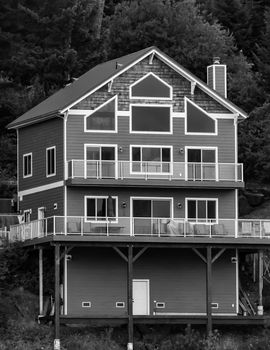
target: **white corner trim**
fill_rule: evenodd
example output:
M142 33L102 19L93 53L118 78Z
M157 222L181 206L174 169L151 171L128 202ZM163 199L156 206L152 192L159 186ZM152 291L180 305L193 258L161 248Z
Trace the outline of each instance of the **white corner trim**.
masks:
M45 191L56 188L63 186L64 186L64 181L59 181L57 182L51 183L47 185L40 186L25 190L21 191L18 192L18 196L21 197L32 194Z

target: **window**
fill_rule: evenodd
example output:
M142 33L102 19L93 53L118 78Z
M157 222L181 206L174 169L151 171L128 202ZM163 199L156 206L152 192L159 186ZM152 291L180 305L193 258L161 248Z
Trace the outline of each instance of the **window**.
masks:
M30 223L31 221L31 216L32 210L30 209L26 210L24 210L23 215L23 222L26 223Z
M85 178L116 178L116 160L115 162L116 154L116 145L86 145L85 152L85 158L86 162L85 171Z
M154 105L131 105L131 128L130 132L145 133L171 133L172 128L171 113L171 106L165 105L160 106Z
M146 173L154 173L152 174L161 173L167 173L167 174L171 172L171 147L149 146L131 146L131 158L132 162L131 165L132 167L131 172Z
M47 148L46 151L46 173L47 177L53 176L56 175L56 148L54 145L53 147Z
M195 181L197 180L201 181L206 180L217 180L217 168L216 163L217 159L216 157L217 153L217 149L209 147L210 148L199 148L193 147L195 148L187 148L186 156L187 158L187 180L191 180Z
M185 125L185 132L188 134L202 134L217 135L217 121L210 117L207 112L202 109L202 108L198 106L193 102L186 98L185 99L186 120Z
M211 223L215 223L217 219L217 199L187 199L186 205L187 213L187 220L201 223L200 222L204 223L207 222Z
M92 197L88 196L86 197L85 198L85 213L86 221L116 221L118 214L117 212L118 208L117 201L117 197L107 196L100 196Z
M130 97L132 98L155 99L172 99L172 90L171 86L159 78L159 77L152 73L148 73L148 74L140 79L136 82L130 86Z
M23 155L23 177L26 178L32 176L32 153L28 153Z
M117 128L116 125L116 120L117 96L114 96L113 98L103 104L95 110L89 115L85 118L85 131L92 131L111 132L115 132Z

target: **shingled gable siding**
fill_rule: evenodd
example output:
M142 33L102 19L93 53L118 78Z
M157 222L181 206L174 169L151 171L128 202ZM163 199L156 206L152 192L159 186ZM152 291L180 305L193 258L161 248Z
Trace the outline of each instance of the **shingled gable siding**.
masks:
M20 209L22 211L30 209L32 210L31 216L31 220L36 220L38 217L38 207L46 207L45 214L46 217L55 216L64 216L64 207L63 209L64 201L64 187L59 187L54 189L53 189L32 194L23 196L23 200L19 202ZM54 209L55 202L57 205L57 209Z
M62 180L63 180L63 175L64 169L63 164L63 120L59 118L51 119L44 122L32 125L19 129L19 162L20 160L19 169L19 190L21 191L32 188L45 185ZM56 175L46 178L46 148L51 147L56 145ZM22 163L23 155L30 152L32 152L32 176L27 178L23 178L22 173Z
M148 249L134 264L134 279L149 279L150 285L150 315L156 311L168 313L172 312L181 313L206 313L206 301L205 290L206 264L190 249ZM67 305L68 315L90 316L95 315L126 315L127 311L126 296L127 287L126 282L126 262L111 248L88 248L80 249L75 247L72 251L72 259L68 262L67 277L68 284L67 299ZM227 250L213 265L213 302L218 303L220 308L212 311L218 313L236 313L236 265L231 262L231 257L235 256L234 250ZM165 309L155 309L154 301L165 303ZM115 308L116 301L125 301L125 308ZM91 308L82 308L82 301L91 301Z
M165 189L153 188L149 189L137 188L134 189L130 188L96 188L78 187L74 188L70 186L67 190L67 216L84 216L84 196L100 196L104 195L118 196L119 213L118 213L119 217L130 216L130 197L169 197L174 199L174 218L185 218L185 198L218 198L219 214L219 218L227 219L231 219L235 218L235 194L234 190L215 190L183 189ZM127 208L122 208L120 204L124 201L127 205ZM181 209L177 209L177 203L183 204Z

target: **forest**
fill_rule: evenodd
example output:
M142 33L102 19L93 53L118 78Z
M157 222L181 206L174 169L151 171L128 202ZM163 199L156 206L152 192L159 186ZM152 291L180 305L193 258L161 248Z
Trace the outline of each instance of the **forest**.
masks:
M16 179L16 133L6 129L6 125L20 115L97 64L154 45L206 82L206 66L211 64L213 56L221 56L221 62L227 64L228 76L228 98L249 113L249 119L239 124L239 161L244 163L245 181L270 184L270 6L268 0L83 0L0 0L0 153L0 185Z

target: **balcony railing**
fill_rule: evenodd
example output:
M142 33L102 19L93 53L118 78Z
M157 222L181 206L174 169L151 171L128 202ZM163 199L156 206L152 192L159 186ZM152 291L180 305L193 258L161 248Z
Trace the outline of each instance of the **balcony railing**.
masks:
M68 162L68 177L72 179L76 178L93 179L164 179L190 181L224 181L243 182L243 165L235 163L216 163L172 162L165 162L151 161L147 162L139 161L106 161L72 160Z
M131 236L162 237L185 237L194 238L198 237L221 238L270 238L270 220L247 220L223 219L193 222L182 219L170 218L136 217L105 218L98 221L94 219L82 217L75 217L71 216L67 217L54 216L47 218L17 225L11 226L9 236L9 241L24 241L29 239L45 237L50 235L91 236Z

